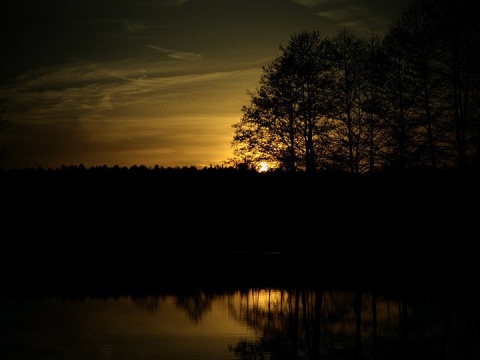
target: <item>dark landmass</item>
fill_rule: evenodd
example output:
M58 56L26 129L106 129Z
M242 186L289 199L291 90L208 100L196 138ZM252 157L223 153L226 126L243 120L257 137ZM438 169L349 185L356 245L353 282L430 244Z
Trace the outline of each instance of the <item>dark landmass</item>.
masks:
M454 171L354 175L342 173L292 174L275 172L265 173L227 168L112 168L65 167L58 170L30 169L0 173L2 205L2 263L3 293L146 293L166 289L232 288L245 287L302 287L359 288L419 296L444 292L445 288L468 295L477 290L475 275L478 258L473 239L478 238L479 192L479 173Z

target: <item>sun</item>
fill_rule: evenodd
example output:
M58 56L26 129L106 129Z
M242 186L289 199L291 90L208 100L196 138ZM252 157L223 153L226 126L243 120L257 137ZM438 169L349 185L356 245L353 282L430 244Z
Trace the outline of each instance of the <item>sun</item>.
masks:
M268 164L264 162L261 162L259 165L258 171L261 172L266 172L268 169Z

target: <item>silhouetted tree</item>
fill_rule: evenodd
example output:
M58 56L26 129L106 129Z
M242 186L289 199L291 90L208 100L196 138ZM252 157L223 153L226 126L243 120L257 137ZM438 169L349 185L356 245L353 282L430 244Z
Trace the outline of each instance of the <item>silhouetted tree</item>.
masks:
M419 134L418 130L419 126L418 121L415 117L416 109L416 93L411 90L416 80L411 70L411 65L407 59L410 55L410 49L403 46L401 41L402 35L400 26L394 26L385 38L383 43L387 56L387 69L382 96L382 101L384 105L384 124L387 134L387 138L383 148L384 162L387 167L402 170L409 168L415 165L417 147Z
M260 87L254 92L247 92L251 99L250 105L242 108L243 116L240 122L234 124L235 134L232 143L235 155L250 162L264 161L275 164L289 171L304 170L308 172L314 171L320 166L322 153L326 152L330 142L328 133L331 128L327 115L331 102L326 89L330 89L332 83L330 55L331 41L316 31L304 31L293 36L286 47L280 46L280 53L269 66L264 67L260 82Z
M447 107L446 115L453 131L453 144L455 148L457 165L461 168L468 166L468 160L478 154L478 136L476 142L475 140L478 130L479 89L480 85L480 25L478 21L478 2L471 0L442 0L434 3L432 10L436 17L438 26L437 30L441 41L439 50L444 71L443 75L446 82L445 90L443 99Z
M413 144L418 155L412 160L421 165L425 164L424 157L428 159L431 168L437 169L438 138L441 107L438 97L442 84L442 79L440 74L438 56L438 39L435 21L431 14L433 1L429 1L413 2L400 16L391 29L388 37L387 44L393 62L403 65L403 81L398 83L407 86L406 94L401 97L407 101L403 109L407 111L402 119L408 127L395 133L404 134L406 148L413 139L417 140ZM395 91L387 87L387 91ZM396 68L392 68L393 74Z
M379 154L384 142L385 138L383 130L383 121L384 107L381 96L385 73L386 56L380 36L373 31L370 37L365 44L367 53L366 61L364 65L365 79L363 86L364 99L362 103L366 126L365 147L368 160L368 171L371 172L375 171L377 167L381 165L381 161Z
M360 168L365 162L364 138L368 136L366 118L363 102L369 99L365 97L366 83L366 65L368 54L365 41L357 37L350 31L345 28L332 40L333 46L333 77L334 81L330 89L333 106L331 115L335 122L335 134L341 150L346 150L337 155L337 159L341 159L345 153L347 169L352 173L360 173Z
M316 31L304 31L293 36L286 47L280 46L280 53L263 71L258 90L249 93L250 105L244 106L242 119L234 125L235 133L232 143L235 155L242 163L254 168L262 160L291 172L300 171L313 172L320 169L341 169L354 173L371 172L379 168L401 170L424 168L435 169L442 167L480 165L480 24L475 18L475 2L471 0L418 0L410 3L398 17L383 38L373 33L369 39L360 38L346 28L333 37L322 36Z
M479 133L478 129L480 69L480 27L475 17L475 2L470 0L423 0L411 3L399 17L386 36L384 44L389 57L389 76L385 86L386 102L389 106L389 115L386 119L391 136L389 163L401 168L417 165L423 166L428 164L432 168L456 165L462 169L476 160L478 153Z

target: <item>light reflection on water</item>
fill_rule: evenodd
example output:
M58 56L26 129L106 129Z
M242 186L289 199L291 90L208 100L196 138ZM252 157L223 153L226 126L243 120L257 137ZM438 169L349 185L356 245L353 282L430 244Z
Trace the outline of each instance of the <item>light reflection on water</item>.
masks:
M252 289L243 291L215 292L199 292L192 294L165 294L137 297L133 296L72 299L49 297L15 299L8 297L0 298L0 360L85 359L214 359L399 359L415 357L454 359L478 354L478 340L472 341L478 333L478 318L471 317L464 307L425 299L415 302L381 296L367 292L353 291ZM470 346L473 351L464 350Z
M63 300L56 298L28 299L20 302L9 298L1 298L1 342L0 359L198 359L232 359L236 357L228 350L230 346L243 339L252 339L255 332L244 323L234 320L228 313L228 308L223 298L212 299L206 307L201 308L201 314L196 314L198 303L187 304L172 296L135 299L128 297L97 299L88 298L82 301Z

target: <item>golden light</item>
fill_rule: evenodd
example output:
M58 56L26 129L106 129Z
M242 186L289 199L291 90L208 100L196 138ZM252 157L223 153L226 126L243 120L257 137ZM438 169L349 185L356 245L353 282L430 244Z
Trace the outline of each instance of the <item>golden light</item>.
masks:
M261 172L266 172L268 169L268 164L264 162L262 162L259 164L259 168L258 171Z

